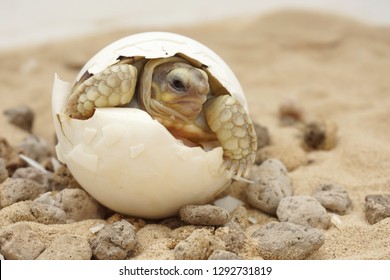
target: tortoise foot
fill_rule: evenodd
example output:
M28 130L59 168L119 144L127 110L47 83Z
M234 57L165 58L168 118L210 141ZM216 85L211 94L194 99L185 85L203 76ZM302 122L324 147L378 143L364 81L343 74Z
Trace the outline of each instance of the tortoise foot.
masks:
M242 105L233 97L229 95L223 95L209 100L205 105L205 116L211 130L216 133L217 138L224 152L224 166L228 171L229 176L236 178L246 177L248 175L250 167L255 162L255 154L257 147L257 139L253 125L248 115Z
M130 102L134 94L137 76L137 70L134 66L126 64L119 64L108 67L103 71L94 75L75 87L69 99L68 105L66 109L66 114L73 118L82 119L87 119L93 115L95 108L104 107L113 107L123 105Z

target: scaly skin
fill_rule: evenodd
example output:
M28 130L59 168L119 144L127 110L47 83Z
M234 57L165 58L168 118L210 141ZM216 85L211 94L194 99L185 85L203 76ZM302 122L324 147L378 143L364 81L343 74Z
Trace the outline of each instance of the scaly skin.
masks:
M233 97L229 95L223 95L206 100L209 89L207 75L204 71L183 63L183 59L175 57L153 60L146 64L141 78L140 92L138 98L140 105L153 117L159 121L176 136L189 139L195 143L207 140L217 139L223 149L225 162L224 166L229 172L229 176L238 179L242 176L246 177L249 171L249 167L254 163L257 140L252 122L242 105ZM65 112L71 117L79 119L86 119L92 116L96 107L114 107L128 104L134 96L137 79L137 68L129 64L118 64L108 67L103 71L94 75L74 87ZM202 109L209 128L196 122L200 115ZM180 83L176 87L172 86L179 78ZM190 107L181 107L177 105L186 106Z
M103 71L94 75L83 82L74 89L70 97L65 113L70 115L70 117L78 119L87 119L93 115L95 108L102 107L114 107L127 104L130 102L134 95L137 76L137 70L134 66L127 64L118 64L107 68Z
M205 117L212 131L216 133L217 138L223 148L225 160L225 167L233 174L239 178L242 175L247 176L249 171L249 167L255 162L255 154L257 147L257 139L253 125L248 115L241 104L233 97L229 95L223 95L208 100L204 107Z

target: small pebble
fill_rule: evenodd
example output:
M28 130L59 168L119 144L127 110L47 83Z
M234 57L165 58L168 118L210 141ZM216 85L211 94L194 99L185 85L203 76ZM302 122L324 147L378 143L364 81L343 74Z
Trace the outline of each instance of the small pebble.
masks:
M308 227L312 227L324 229L328 229L330 222L330 218L326 210L314 197L306 195L298 195L294 196L283 198L280 202L276 212L278 218L280 222L289 222Z
M106 226L98 232L97 236L91 240L91 244L93 255L96 259L103 260L121 260L126 258L129 253L134 247L136 243L136 235L134 226L124 220L122 220Z
M0 210L0 227L19 222L24 221L28 221L40 223L45 224L62 224L66 223L66 215L63 210L51 205L48 205L27 200L15 203L11 205Z
M288 171L292 171L299 167L307 164L308 160L307 153L298 145L274 144L276 145L270 145L259 150L257 150L255 164L259 165L263 162L269 159L279 159L286 167Z
M13 171L17 169L18 168L26 166L26 162L21 159L19 155L20 149L11 146L6 139L0 136L0 158L4 159L6 163L6 167L9 173L9 175L12 175Z
M253 125L254 125L255 130L257 138L257 149L260 149L270 144L270 138L269 133L267 128L255 122Z
M44 186L48 189L52 189L51 188L53 184L53 177L54 177L53 173L49 172L45 172L36 168L32 167L22 167L24 168L19 168L13 173L12 178L20 178L29 179L34 181Z
M7 117L8 121L14 125L18 126L20 128L29 132L33 131L32 130L34 119L34 113L30 107L26 106L21 106L19 107L7 109L4 111L4 115Z
M54 197L55 202L54 205L59 208L64 210L67 216L70 221L80 221L88 219L97 219L104 218L106 209L100 204L92 197L82 189L65 189L55 194Z
M268 159L259 166L252 169L251 178L255 183L248 185L247 192L248 201L250 205L269 214L274 215L281 199L292 195L293 191L289 177L286 168L281 161L274 159Z
M234 228L243 230L247 227L248 227L250 222L248 217L248 213L247 209L243 206L239 206L241 207L237 207L231 214L231 218L228 223L227 223L224 225L230 228Z
M37 258L45 249L45 245L40 238L39 234L34 231L29 225L16 223L0 230L0 249L5 259L10 260L33 260Z
M352 205L351 200L344 186L339 185L335 184L328 184L317 187L313 194L314 199L315 198L327 209L338 214L345 214Z
M38 162L42 162L43 161L47 158L52 156L52 147L47 141L43 139L33 135L30 135L21 141L20 146L24 155Z
M4 159L2 158L0 158L0 183L4 182L9 176L8 171L6 167L6 163Z
M230 217L229 213L223 208L211 205L187 205L182 207L179 211L179 216L184 222L188 224L199 225L218 226L223 225L228 222Z
M30 211L31 215L35 218L35 221L40 223L47 224L61 224L66 223L66 213L61 209L55 206L32 202L31 204Z
M74 178L67 167L64 165L60 165L58 169L55 170L53 181L53 190L57 190L58 191L62 190L66 188L76 188L81 189L81 187L77 181Z
M36 182L28 179L18 178L7 178L4 182L0 184L0 207L3 208L20 201L28 200L32 200L36 198L47 191L47 187L43 186L43 185Z
M367 221L371 224L374 224L386 218L390 217L390 194L380 194L376 195L367 195L365 199L365 212Z
M323 234L320 230L291 223L285 222L272 222L258 228L252 235L252 238L257 240L259 254L265 259L276 260L301 260L305 259L324 244L325 239Z
M309 123L305 125L304 132L304 147L308 150L330 150L334 148L336 144L337 140L337 125L332 121L326 120L328 121L314 121Z
M164 225L158 224L147 224L142 228L138 230L136 234L137 240L136 248L138 252L142 252L157 240L160 239L168 238L172 230L168 227Z
M290 100L286 100L280 104L279 109L279 117L281 124L286 126L293 125L296 123L304 121L303 120L303 110L294 100L288 99Z
M184 240L180 241L174 248L174 256L176 260L207 260L210 256L215 250L226 250L224 242L219 238L215 236L208 230L201 228L203 229L198 229L192 232L190 236Z
M231 252L223 250L215 250L210 256L208 259L209 260L239 260L242 258L240 258L235 254Z
M38 256L37 260L90 260L92 256L92 251L89 244L88 240L84 238L79 236L69 235L61 235L54 239L50 245Z
M241 229L225 227L221 227L215 230L215 236L220 238L225 244L227 250L236 254L237 254L241 251L245 244L246 238L246 236L243 230Z

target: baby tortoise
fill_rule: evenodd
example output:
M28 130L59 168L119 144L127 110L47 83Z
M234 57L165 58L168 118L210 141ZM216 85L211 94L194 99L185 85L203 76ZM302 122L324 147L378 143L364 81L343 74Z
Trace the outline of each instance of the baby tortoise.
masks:
M119 57L118 62L95 74L91 74L87 71L74 85L65 111L71 118L86 119L93 115L95 108L105 107L126 106L134 107L143 109L168 129L175 137L184 140L185 144L200 145L205 142L217 140L223 150L224 166L229 172L229 176L233 176L237 179L248 176L249 166L254 163L257 140L254 128L248 114L242 105L232 96L226 92L215 92L213 88L216 81L207 71L207 67L198 68L193 66L186 60L177 56L167 58L147 59L140 57Z

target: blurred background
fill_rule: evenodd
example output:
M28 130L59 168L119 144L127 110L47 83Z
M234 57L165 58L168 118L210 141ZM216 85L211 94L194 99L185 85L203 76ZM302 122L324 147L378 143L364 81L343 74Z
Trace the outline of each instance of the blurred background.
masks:
M131 27L140 28L157 27L162 28L175 25L187 25L195 23L211 21L229 17L248 17L280 9L296 9L317 10L344 15L365 22L376 25L390 25L390 0L312 0L308 1L302 0L275 0L271 1L259 0L198 0L194 1L174 0L104 0L100 1L90 0L69 0L65 1L53 0L0 0L0 50L40 43L104 31Z
M66 0L0 0L0 137L6 135L10 142L18 143L26 135L8 123L3 113L6 109L26 105L36 113L33 132L48 139L53 139L53 131L51 111L51 93L54 73L58 73L63 80L72 82L86 61L99 50L115 40L136 32L159 30L175 32L194 38L215 51L227 62L239 79L245 91L253 112L258 112L265 124L273 122L272 115L283 98L291 97L301 100L312 100L321 109L324 103L311 91L329 93L328 86L332 87L339 80L340 90L349 78L345 77L348 64L354 70L357 58L368 63L360 69L373 69L371 59L378 56L378 64L387 65L382 55L387 53L388 43L381 43L389 35L388 28L380 28L366 36L362 27L356 21L378 26L390 26L390 0L384 0L231 0L197 0L193 1L179 0ZM360 40L367 37L371 45L365 48ZM351 73L352 84L356 84L355 74ZM258 99L267 100L265 107ZM328 58L334 56L335 65ZM341 40L348 40L342 45Z

